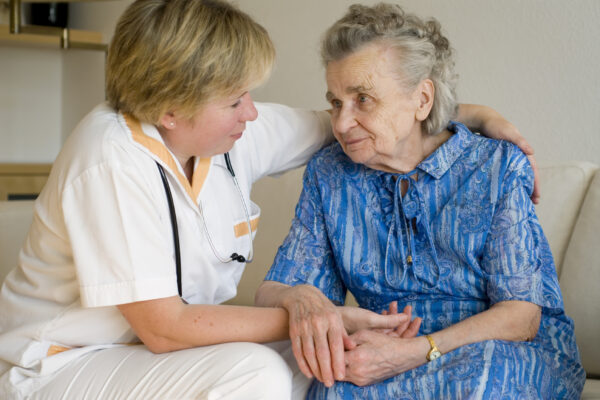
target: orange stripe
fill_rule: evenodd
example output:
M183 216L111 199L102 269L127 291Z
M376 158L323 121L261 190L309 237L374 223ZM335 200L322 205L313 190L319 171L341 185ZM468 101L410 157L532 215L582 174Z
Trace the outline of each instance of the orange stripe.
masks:
M192 189L194 197L194 203L198 197L209 172L211 159L209 158L201 158L198 163L194 171L192 179Z
M52 345L48 348L47 355L49 357L69 350L72 349L67 347L55 345Z
M246 221L245 222L239 223L234 226L234 232L236 237L240 237L245 235L248 234L248 225ZM252 220L251 219L250 223L252 231L254 232L256 231L258 226L259 218L256 218Z
M187 178L180 172L174 159L164 144L157 140L145 134L138 120L131 116L124 114L124 118L131 132L134 140L146 148L164 162L174 174L189 196L195 203L208 174L210 167L210 158L204 158L200 159L194 171L192 179L192 187Z

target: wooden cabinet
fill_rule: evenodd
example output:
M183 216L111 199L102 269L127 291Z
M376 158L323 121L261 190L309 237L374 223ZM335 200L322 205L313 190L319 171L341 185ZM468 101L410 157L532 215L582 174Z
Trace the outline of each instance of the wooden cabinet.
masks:
M10 25L0 25L0 43L5 44L21 46L48 46L67 49L81 49L107 51L107 45L103 43L101 34L97 32L84 31L65 28L35 25L23 25L21 19L22 11L21 7L22 3L51 3L51 0L9 0L9 13ZM61 0L70 2L102 1L100 0Z
M35 199L42 189L46 182L51 168L51 164L0 164L0 201L9 200L14 200Z

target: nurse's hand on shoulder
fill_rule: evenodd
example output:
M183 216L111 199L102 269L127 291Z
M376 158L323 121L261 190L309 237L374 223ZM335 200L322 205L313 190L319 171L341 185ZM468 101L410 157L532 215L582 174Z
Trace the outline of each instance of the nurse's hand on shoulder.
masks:
M460 104L457 119L474 131L478 132L487 137L500 140L505 140L514 144L521 149L528 159L534 173L534 187L531 199L535 204L539 204L540 192L539 176L533 148L527 141L516 126L510 122L495 110L487 106L470 104Z

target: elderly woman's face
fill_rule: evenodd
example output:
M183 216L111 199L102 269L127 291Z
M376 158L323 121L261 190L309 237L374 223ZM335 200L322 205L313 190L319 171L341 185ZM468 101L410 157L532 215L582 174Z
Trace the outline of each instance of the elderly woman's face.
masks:
M332 106L332 125L334 134L346 154L355 162L364 164L372 168L387 170L392 161L401 155L403 149L421 135L421 124L416 115L420 101L418 91L409 92L403 89L393 68L396 61L393 50L381 44L370 44L341 60L330 62L327 67L326 76L328 88L327 98Z

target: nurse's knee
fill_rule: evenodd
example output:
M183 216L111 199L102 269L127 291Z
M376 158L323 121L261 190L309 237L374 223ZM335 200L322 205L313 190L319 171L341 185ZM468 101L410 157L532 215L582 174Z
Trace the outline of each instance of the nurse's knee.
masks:
M227 373L223 374L221 378L209 392L208 398L233 398L272 399L290 399L292 391L292 372L283 358L274 350L263 345L251 343L231 343L227 345L229 354L235 356L229 359L232 363Z
M262 345L255 345L251 355L252 361L249 363L259 366L256 382L256 393L263 393L259 398L272 399L290 399L292 390L292 379L293 375L291 370L283 358L277 352L270 348Z

